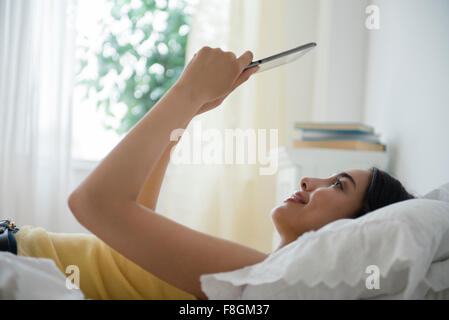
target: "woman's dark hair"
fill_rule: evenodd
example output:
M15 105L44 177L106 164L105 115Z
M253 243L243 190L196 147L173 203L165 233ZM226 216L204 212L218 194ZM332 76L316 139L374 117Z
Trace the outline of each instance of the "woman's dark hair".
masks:
M415 198L412 194L408 193L399 181L386 172L374 167L369 170L372 171L371 180L365 193L361 209L353 218L358 218L366 214L375 210L394 203Z

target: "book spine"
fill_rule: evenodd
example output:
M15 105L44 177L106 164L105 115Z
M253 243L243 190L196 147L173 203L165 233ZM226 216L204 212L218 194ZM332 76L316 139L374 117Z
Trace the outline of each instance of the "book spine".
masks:
M318 137L301 137L303 138L298 141L361 141L373 143L379 143L379 139L376 137L362 137L364 136L358 137L344 137L338 136L340 137L322 137L324 138Z
M380 143L374 143L358 141L354 141L346 140L348 141L340 140L333 141L293 141L293 147L300 148L314 148L337 149L355 150L378 151L386 151L386 146Z
M294 128L298 129L309 130L322 130L345 131L353 131L369 133L374 133L374 128L360 123L316 123L312 122L308 123L308 122L303 123L299 122L294 123Z

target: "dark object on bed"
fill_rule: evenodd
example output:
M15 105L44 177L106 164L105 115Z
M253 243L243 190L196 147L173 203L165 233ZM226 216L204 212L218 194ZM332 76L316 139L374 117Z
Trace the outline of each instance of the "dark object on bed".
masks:
M17 255L17 243L14 234L19 231L19 227L18 229L13 222L9 220L0 220L0 251L7 251Z

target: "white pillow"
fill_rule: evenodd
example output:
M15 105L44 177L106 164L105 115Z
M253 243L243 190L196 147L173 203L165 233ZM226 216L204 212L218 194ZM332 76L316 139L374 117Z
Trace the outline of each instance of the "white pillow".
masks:
M200 279L202 284L202 289L210 299L398 299L422 299L443 291L449 288L449 213L449 203L441 200L449 200L449 183L425 195L428 199L421 198L396 203L372 212L358 219L342 219L327 225L319 230L305 233L295 241L273 253L263 262L230 272L202 275ZM380 273L379 289L367 287L367 281L371 283L373 271L366 268L375 265Z
M448 183L446 184L445 184L436 189L435 189L423 196L423 198L430 199L438 200L442 201L449 202L449 183Z

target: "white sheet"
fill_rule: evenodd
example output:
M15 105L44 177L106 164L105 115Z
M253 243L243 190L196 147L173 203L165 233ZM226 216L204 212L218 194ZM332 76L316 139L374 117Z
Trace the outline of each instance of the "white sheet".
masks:
M0 299L6 299L10 300L15 299L20 300L29 299L27 300L62 299L79 300L85 298L79 289L68 289L66 286L66 278L56 266L53 260L40 258L31 258L14 255L8 252L0 252Z

